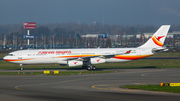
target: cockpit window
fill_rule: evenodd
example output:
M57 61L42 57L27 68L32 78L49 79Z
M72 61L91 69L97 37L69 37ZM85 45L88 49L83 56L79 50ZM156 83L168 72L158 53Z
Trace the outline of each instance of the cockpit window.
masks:
M13 56L13 54L9 54L6 56Z

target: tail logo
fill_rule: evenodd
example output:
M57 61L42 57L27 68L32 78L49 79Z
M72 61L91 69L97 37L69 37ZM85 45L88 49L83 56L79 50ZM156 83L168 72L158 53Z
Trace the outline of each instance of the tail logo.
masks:
M163 45L163 43L159 40L164 37L165 37L165 35L163 36L153 36L151 37L154 43L157 45L162 47Z
M160 42L160 39L166 36L164 35L164 36L155 37L157 36L154 37Z

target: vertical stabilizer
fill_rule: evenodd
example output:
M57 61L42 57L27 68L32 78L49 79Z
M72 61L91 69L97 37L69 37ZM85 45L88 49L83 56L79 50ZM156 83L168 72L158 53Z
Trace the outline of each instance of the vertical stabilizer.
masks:
M162 47L164 43L166 37L170 27L170 25L162 25L155 33L146 43L139 47L137 48L155 48Z

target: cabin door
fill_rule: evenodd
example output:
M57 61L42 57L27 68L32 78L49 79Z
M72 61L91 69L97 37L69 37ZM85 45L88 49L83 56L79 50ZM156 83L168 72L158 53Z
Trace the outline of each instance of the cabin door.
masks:
M18 53L18 59L22 59L22 53L20 53L22 52Z

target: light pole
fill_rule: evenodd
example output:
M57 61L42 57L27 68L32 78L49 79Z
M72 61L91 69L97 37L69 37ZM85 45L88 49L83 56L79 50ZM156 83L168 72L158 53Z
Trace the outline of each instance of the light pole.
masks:
M54 38L56 34L56 32L53 36L53 50L54 48Z

